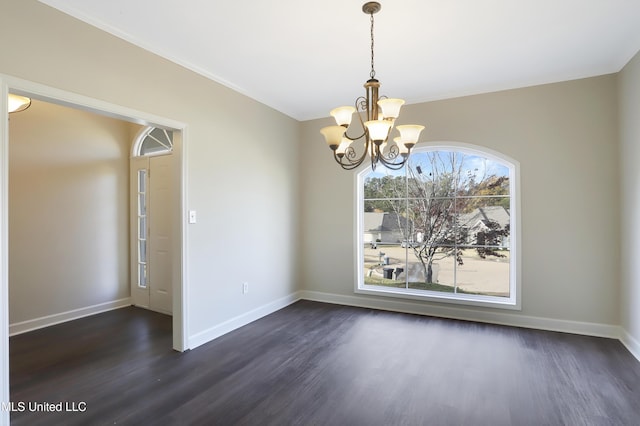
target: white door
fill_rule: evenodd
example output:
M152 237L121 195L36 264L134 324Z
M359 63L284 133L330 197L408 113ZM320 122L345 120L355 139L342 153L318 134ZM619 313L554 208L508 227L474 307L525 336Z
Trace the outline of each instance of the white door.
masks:
M152 157L135 157L131 159L131 290L132 302L137 306L169 314L172 312L172 299L171 230L171 192L172 158L171 154Z
M150 290L150 298L149 305L150 309L168 313L172 313L172 298L171 229L172 219L171 215L172 209L171 204L172 196L171 192L172 162L172 155L150 157L148 218L149 224L149 262L148 275Z

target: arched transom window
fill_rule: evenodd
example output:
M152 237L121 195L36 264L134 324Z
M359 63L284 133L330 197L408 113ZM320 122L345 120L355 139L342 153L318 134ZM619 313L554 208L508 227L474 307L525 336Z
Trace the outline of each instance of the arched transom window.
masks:
M173 131L155 127L145 127L140 133L134 142L132 150L132 157L158 155L171 153L173 148Z

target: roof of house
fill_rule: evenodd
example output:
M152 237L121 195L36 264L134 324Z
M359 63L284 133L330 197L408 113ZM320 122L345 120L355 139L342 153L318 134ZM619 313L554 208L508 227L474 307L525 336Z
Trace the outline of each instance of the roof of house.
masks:
M375 231L382 232L399 231L401 226L406 226L406 218L394 212L364 212L364 232L370 232Z
M469 213L460 215L459 224L461 226L465 226L471 228L476 226L480 222L486 225L490 221L495 221L503 228L510 223L510 214L508 210L501 206L486 206L477 208Z

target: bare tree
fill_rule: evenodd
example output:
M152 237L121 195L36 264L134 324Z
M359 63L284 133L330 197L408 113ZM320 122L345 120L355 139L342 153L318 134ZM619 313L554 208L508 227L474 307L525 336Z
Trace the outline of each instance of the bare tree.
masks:
M412 160L406 165L406 176L389 176L371 179L365 188L365 199L369 193L372 199L365 209L393 212L405 243L411 248L416 259L420 260L426 283L433 283L433 263L452 256L459 265L463 265L463 249L473 245L480 257L495 256L504 257L496 248L504 237L509 235L509 225L503 227L494 220L484 219L481 230L469 237L467 223L460 223L460 218L486 206L502 206L508 209L508 177L487 173L486 161L474 156L470 162L461 152L433 151L412 156ZM478 167L471 168L472 163Z
M413 235L421 234L421 238L415 238L414 243L410 244L416 257L422 264L425 280L428 284L433 282L433 262L452 256L459 265L463 264L462 253L458 246L463 242L459 229L456 211L461 208L460 202L454 196L461 184L461 162L456 162L456 154L449 152L445 153L433 152L427 155L428 164L421 164L414 162L407 168L407 215L414 228L413 233L406 238L414 240Z

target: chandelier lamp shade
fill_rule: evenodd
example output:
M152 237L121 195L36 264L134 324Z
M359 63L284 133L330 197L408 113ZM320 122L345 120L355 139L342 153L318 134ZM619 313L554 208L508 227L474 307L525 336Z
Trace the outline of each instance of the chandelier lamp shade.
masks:
M379 95L380 82L375 78L374 57L374 14L380 11L381 5L377 2L366 2L362 8L363 12L370 15L371 31L371 66L370 79L364 84L365 95L356 99L355 106L344 106L333 109L329 114L336 120L336 125L322 128L320 132L333 152L335 161L345 170L351 170L360 166L368 156L371 162L371 168L375 170L377 163L382 164L389 169L398 170L402 168L408 160L411 150L418 141L420 134L424 127L420 125L399 125L394 127L395 121L400 116L400 110L405 101L401 99L390 98ZM354 113L358 117L360 128L356 137L348 134L352 127L352 120ZM393 129L398 131L399 135L390 140Z
M22 111L28 108L31 104L31 100L30 98L9 93L8 96L8 113L18 112Z

